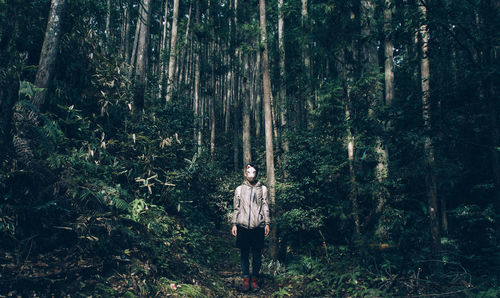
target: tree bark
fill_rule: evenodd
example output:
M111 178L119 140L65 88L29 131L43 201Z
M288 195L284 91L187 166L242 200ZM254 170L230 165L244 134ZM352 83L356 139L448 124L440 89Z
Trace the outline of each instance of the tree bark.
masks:
M142 0L142 4L143 8L138 20L141 23L140 28L139 37L137 45L137 54L135 68L135 77L134 100L134 105L136 110L141 110L144 106L144 99L147 82L147 71L149 44L149 33L151 4L151 0Z
M279 14L278 25L278 40L279 62L279 72L280 76L279 87L279 94L280 104L279 108L280 112L280 119L282 147L283 150L282 163L283 172L286 179L288 175L286 168L286 164L287 158L289 151L289 147L287 121L287 105L288 105L286 93L286 82L285 59L284 32L284 21L283 4L283 0L278 0L278 10Z
M186 30L184 38L184 47L182 51L182 57L180 61L181 65L180 68L180 72L178 76L178 86L182 86L185 82L184 77L187 72L187 64L188 66L187 59L187 54L189 49L190 37L190 32L192 8L192 3L190 0L190 4L188 14L188 21L186 26Z
M372 27L374 27L373 23L376 21L374 15L375 9L375 5L373 0L361 0L361 5L360 9L361 13L361 20L362 60L363 69L365 73L378 72L378 67L377 46L375 41L374 34L372 34Z
M20 104L15 105L12 119L15 130L15 134L13 138L13 146L19 159L26 167L30 168L43 179L50 174L46 167L41 167L35 159L34 151L35 144L31 131L35 130L39 123L38 118L39 112L45 102L50 85L54 75L54 69L57 57L61 32L61 20L65 5L65 0L52 0L47 24L34 85L39 88L36 92L31 100L34 110L30 110Z
M133 43L132 50L129 62L130 66L134 66L136 62L137 48L138 48L139 36L141 29L141 24L143 23L141 20L141 16L143 13L143 8L144 6L141 0L139 7L139 15L136 24ZM130 77L131 75L133 73L130 73Z
M62 15L65 5L65 0L52 0L50 12L41 53L35 81L35 86L39 88L44 88L40 91L37 91L32 101L38 111L45 102L49 86L54 75L54 69L56 61L60 38L61 32L61 21Z
M394 52L392 38L392 0L385 0L384 13L384 67L385 99L385 106L390 107L394 98L394 75L393 66ZM378 158L378 163L376 167L376 177L379 182L383 182L389 176L389 155L387 145L381 143L381 138L378 138L376 151ZM376 210L377 215L381 213L386 202L386 196L387 192L385 188L381 190ZM384 131L388 132L392 129L390 120L384 127Z
M261 75L260 77L261 69L261 52L257 50L256 56L256 60L255 71L257 75L256 74L255 81L255 85L254 87L256 91L255 106L255 132L256 138L259 138L261 134L262 128L262 98L261 94L262 90Z
M200 69L200 55L201 49L200 42L196 38L194 48L194 67L195 71L194 86L194 99L195 131L195 137L196 151L199 157L202 152L202 126L201 117L202 109L201 105L200 86L200 78L201 74ZM200 8L198 2L196 9L196 25L198 28L200 21Z
M224 113L225 111L224 127L224 131L226 135L229 133L230 124L231 116L231 103L232 105L231 96L231 89L232 83L231 85L232 71L232 60L231 47L233 42L232 37L233 39L233 34L234 28L233 24L234 18L229 18L228 22L229 32L229 41L227 42L227 46L228 50L225 58L228 71L227 70L224 86L226 90L225 101L225 106ZM229 1L230 6L229 9L233 11L233 2Z
M107 0L107 9L106 16L105 31L106 41L109 42L110 35L110 31L111 13L111 0Z
M130 21L131 23L130 9L131 3L130 5L130 0L126 0L123 6L123 17L121 41L121 57L127 62L129 62L130 58L130 25L131 27Z
M303 65L304 69L304 84L303 86L305 101L307 108L303 115L307 124L309 128L311 125L309 114L314 108L314 103L312 94L311 75L311 60L310 56L309 33L309 25L308 4L308 0L302 0L301 19L302 29L304 41L302 52Z
M215 109L216 95L217 97L216 88L215 61L216 51L215 46L216 48L215 41L215 26L212 26L211 32L211 36L210 55L212 61L211 66L211 80L212 96L210 97L209 104L210 128L210 147L211 161L213 162L215 158L215 152L216 124ZM210 0L208 2L208 9L207 16L209 25L212 19L211 13L212 15L212 9Z
M267 183L270 190L270 200L271 210L274 214L275 204L275 184L274 161L272 116L271 105L271 85L269 67L269 63L267 41L266 18L266 4L265 0L260 0L259 4L260 12L260 29L262 49L262 65L263 97L265 124L266 154ZM277 239L276 226L275 224L271 230L270 249L271 258L276 259L277 257Z
M161 99L162 97L164 80L165 70L165 55L167 39L168 24L168 0L165 0L164 5L164 13L162 26L163 26L161 45L160 54L159 52L160 72L160 77L158 87L158 98Z
M350 106L351 102L350 95L351 83L352 79L348 69L346 53L347 50L345 48L341 50L340 65L342 76L344 103L344 109L345 117L344 119L346 127L346 142L348 157L350 184L349 199L351 203L355 230L356 234L360 234L361 230L360 226L358 201L357 192L357 185L354 158L355 139L352 133L351 124L351 110Z
M232 75L233 73L232 81L233 115L233 156L234 168L236 172L241 168L239 162L240 164L239 155L239 119L238 115L239 98L239 59L240 61L239 45L236 44L236 37L238 30L238 0L234 0L234 16L233 20L234 23L231 40L232 40L232 46L234 50L232 59L232 63L231 67L233 68Z
M243 122L242 127L242 132L243 154L243 165L246 165L252 161L251 146L251 134L250 111L250 100L248 87L249 65L249 59L248 54L244 54L244 64L243 77L241 82L242 86L242 100L243 104L242 111Z
M173 85L175 74L175 65L177 53L176 47L177 39L177 28L178 18L179 4L179 0L174 0L173 14L172 19L171 33L170 54L169 59L168 76L166 92L166 102L170 102L172 95Z
M431 134L432 133L431 120L430 79L430 72L428 52L429 38L427 26L427 7L420 1L419 8L423 18L423 21L419 29L421 40L421 58L420 62L421 76L422 106L422 114L425 132L424 139L424 149L425 173L426 192L428 201L428 209L430 229L432 242L431 244L432 254L437 258L440 253L440 230L438 216L438 205L437 188L435 172L435 161L434 146ZM436 263L436 269L439 269L439 265Z
M232 80L232 73L230 65L231 65L231 57L227 57L229 68L228 66L228 71L226 75L225 85L226 91L226 98L225 103L226 101L225 112L225 122L224 126L226 135L229 132L231 116L231 106L232 102L231 97L232 83L231 78Z

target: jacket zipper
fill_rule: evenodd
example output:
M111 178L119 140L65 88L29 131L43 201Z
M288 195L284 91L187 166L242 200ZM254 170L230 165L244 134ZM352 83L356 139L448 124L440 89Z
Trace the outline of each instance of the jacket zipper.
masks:
M259 208L258 216L260 216L262 208L262 200Z
M251 187L250 199L249 206L249 214L248 227L250 230L251 214L251 207L252 199L253 191L253 187Z

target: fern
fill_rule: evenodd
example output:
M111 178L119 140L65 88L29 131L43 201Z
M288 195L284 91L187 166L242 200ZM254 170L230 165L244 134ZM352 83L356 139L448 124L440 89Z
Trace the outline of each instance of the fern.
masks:
M44 90L46 88L41 88L37 87L32 83L28 81L21 81L19 85L19 90L18 94L20 99L22 95L26 96L31 99L35 96L36 93Z
M115 197L111 199L112 205L118 209L119 210L127 212L131 211L131 206L124 200L118 197Z
M15 135L13 139L13 143L15 151L17 155L25 165L29 165L33 162L34 155L30 146L27 140L16 135Z

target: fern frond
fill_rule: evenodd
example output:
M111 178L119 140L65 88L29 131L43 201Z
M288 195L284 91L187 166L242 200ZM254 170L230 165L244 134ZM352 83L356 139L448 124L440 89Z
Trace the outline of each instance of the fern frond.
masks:
M113 197L111 200L112 205L119 210L123 211L128 212L131 210L131 206L124 200L118 197Z
M34 156L34 155L30 146L27 140L16 135L15 135L13 139L13 144L15 151L21 162L28 166L32 163Z

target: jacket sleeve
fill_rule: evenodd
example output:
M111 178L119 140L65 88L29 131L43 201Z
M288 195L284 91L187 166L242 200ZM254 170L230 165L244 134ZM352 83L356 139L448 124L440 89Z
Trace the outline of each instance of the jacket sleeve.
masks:
M263 186L263 197L262 208L264 219L264 221L266 225L270 225L270 220L269 201L269 192L267 188L268 187Z
M233 205L234 209L232 217L232 223L233 225L237 224L237 220L240 210L240 193L241 191L240 186L236 188L234 195L233 201Z

